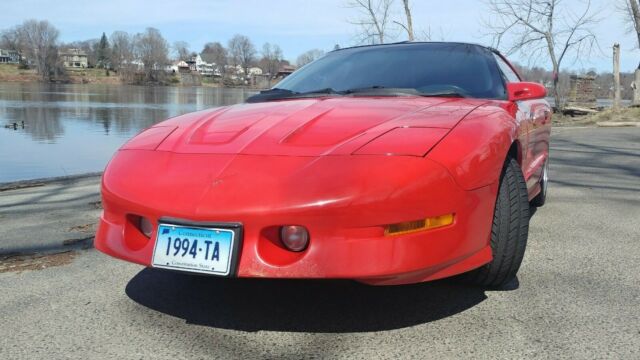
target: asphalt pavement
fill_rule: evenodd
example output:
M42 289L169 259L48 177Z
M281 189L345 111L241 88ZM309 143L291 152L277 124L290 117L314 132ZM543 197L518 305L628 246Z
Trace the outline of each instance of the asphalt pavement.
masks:
M21 189L0 191L0 300L0 359L62 359L115 358L119 359L290 358L360 358L463 358L640 359L640 128L560 128L552 136L551 179L547 204L532 215L528 249L517 280L508 291L491 291L466 286L450 280L406 286L372 287L349 281L295 281L222 279L147 269L105 256L89 246L99 212L98 177L64 180Z

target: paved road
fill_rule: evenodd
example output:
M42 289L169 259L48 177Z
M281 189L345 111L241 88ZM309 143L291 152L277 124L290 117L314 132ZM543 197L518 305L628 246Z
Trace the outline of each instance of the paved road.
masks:
M100 358L363 358L470 358L640 358L640 129L585 129L559 129L553 133L550 194L547 205L534 214L531 224L530 244L519 277L519 286L510 291L486 291L446 281L401 287L370 287L347 281L314 281L227 280L156 271L111 259L91 249L33 258L9 258L0 263L0 353L1 359ZM31 250L50 228L37 229L37 219L54 226L57 214L76 227L84 224L95 199L96 179L81 191L67 183L35 188L0 192L0 226L18 230L25 221L28 232L19 233ZM0 241L5 246L11 233L3 228ZM45 248L64 249L58 239ZM77 213L66 209L73 198ZM83 234L68 234L70 240Z
M99 188L100 176L87 176L74 178L47 183L36 181L30 183L28 188L0 192L0 254L15 253L30 253L48 251L57 251L79 244L90 243L95 233L95 227L101 211Z

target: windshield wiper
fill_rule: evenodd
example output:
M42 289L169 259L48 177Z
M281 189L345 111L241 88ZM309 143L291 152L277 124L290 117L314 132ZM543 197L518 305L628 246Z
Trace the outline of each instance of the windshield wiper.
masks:
M372 86L370 87L351 89L343 91L344 94L365 95L399 96L405 95L409 95L429 97L454 97L465 98L469 96L459 91L451 90L428 92L423 92L413 88L389 88L382 86Z
M409 88L389 88L382 86L377 85L368 87L350 89L343 91L344 94L363 95L393 96L412 95L420 95L422 94L415 89Z
M258 93L261 94L270 94L279 93L277 94L283 93L287 94L288 93L294 93L294 92L288 89L276 88L270 88L272 89L263 90Z
M440 92L430 92L432 93L426 92L419 92L420 97L421 96L428 97L452 97L463 98L467 98L468 96L462 93L455 91L442 91Z
M338 91L331 88L326 88L303 92L297 92L287 89L273 88L273 89L262 91L258 94L249 97L246 101L250 103L274 100L285 99L290 99L310 97L314 97L320 95L344 95L344 92Z
M322 94L331 94L342 95L345 93L342 91L338 91L332 88L325 88L321 89L309 91L297 93L294 95L299 96L304 96Z
M453 90L448 90L428 92L422 92L412 88L389 88L377 85L372 87L357 88L340 91L330 88L325 88L302 92L297 92L287 89L275 88L263 91L247 99L249 103L269 101L273 100L302 98L313 97L324 95L328 95L381 96L404 96L441 97L448 97L465 98L469 96L461 92Z

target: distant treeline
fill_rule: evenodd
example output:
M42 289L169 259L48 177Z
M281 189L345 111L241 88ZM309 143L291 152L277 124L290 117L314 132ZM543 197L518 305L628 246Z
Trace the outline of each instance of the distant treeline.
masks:
M21 66L35 68L44 81L64 77L66 71L60 56L60 49L78 49L86 58L88 67L116 71L125 82L150 82L166 80L166 68L178 61L190 61L198 54L203 61L214 65L218 80L224 84L237 85L233 82L244 82L250 68L259 67L264 74L274 75L284 66L291 65L289 61L284 59L282 50L278 44L264 43L260 52L249 37L238 34L229 39L224 46L220 41L207 42L200 51L194 51L185 41L177 41L170 45L158 29L148 28L142 33L131 34L123 31L115 31L108 37L104 32L101 37L65 43L59 41L59 31L49 21L28 20L19 25L0 31L0 49L17 51L21 57ZM598 98L611 98L613 90L613 73L597 73L593 70L581 70L579 74L591 73L596 76L595 85L595 93ZM554 87L553 72L539 67L529 67L518 65L521 74L527 80L543 83L550 89ZM622 98L631 99L633 95L632 84L634 75L630 73L621 73ZM324 55L324 50L312 49L297 57L295 65L302 66ZM558 91L564 99L569 90L569 77L576 72L560 71Z
M19 25L0 31L0 49L15 51L20 54L21 67L34 67L45 82L65 75L65 67L60 55L61 50L69 49L80 50L73 53L86 58L87 67L116 71L127 82L137 82L142 74L144 81L152 82L159 80L170 66L180 61L192 61L196 55L200 55L202 60L214 65L221 81L229 79L244 81L251 67L258 67L266 74L275 75L284 65L290 65L289 61L284 59L282 49L276 44L265 43L259 52L249 37L239 34L233 36L225 45L217 41L206 43L201 51L193 51L187 43L181 40L170 45L158 29L148 28L142 33L131 34L123 31L115 31L109 37L104 33L98 38L64 43L59 41L59 30L48 21L28 20ZM316 59L324 54L324 50L312 49L298 56L296 65L301 66Z
M561 71L559 75L559 91L564 99L569 91L571 75L590 75L595 76L594 89L596 98L603 99L608 99L613 98L613 91L614 81L612 72L598 72L594 69L586 69L578 71ZM553 72L539 67L529 67L518 64L514 64L522 77L528 81L538 82L544 84L550 88L553 82ZM633 96L632 84L635 76L633 73L621 73L622 99L632 100Z

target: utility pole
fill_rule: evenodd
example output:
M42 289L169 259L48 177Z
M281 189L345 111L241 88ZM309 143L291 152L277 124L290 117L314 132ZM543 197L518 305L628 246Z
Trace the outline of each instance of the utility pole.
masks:
M621 106L621 96L620 73L620 45L616 43L613 47L613 66L614 84L614 88L613 111L619 111Z

